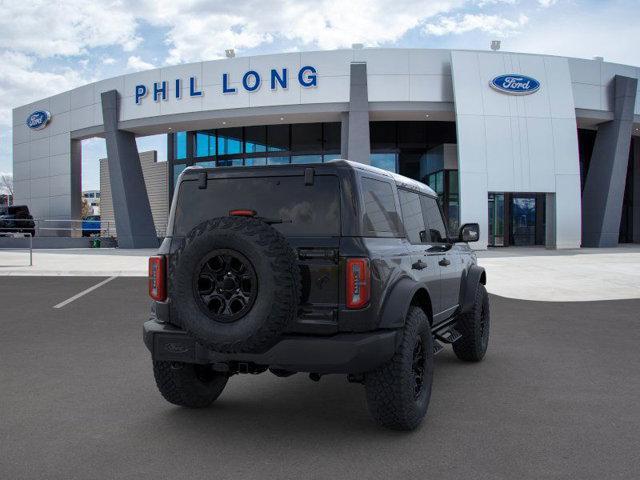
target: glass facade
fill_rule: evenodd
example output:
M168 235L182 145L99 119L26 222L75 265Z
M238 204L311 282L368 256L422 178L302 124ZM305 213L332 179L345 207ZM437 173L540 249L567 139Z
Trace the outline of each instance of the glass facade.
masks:
M266 165L320 163L341 158L341 122L247 126L173 133L169 135L168 145L173 174L172 191L178 176L186 166L196 165L208 168L227 166L257 166ZM441 160L426 154L445 143L456 143L455 122L385 121L381 122L370 122L371 165L389 171L396 172L431 185L438 195L451 231L456 233L459 223L459 191L457 170L445 170Z
M326 123L286 124L227 128L185 132L177 132L169 136L169 151L174 173L171 190L180 172L189 165L196 165L208 168L226 166L252 166L297 163L319 163L340 158L340 143L341 123Z

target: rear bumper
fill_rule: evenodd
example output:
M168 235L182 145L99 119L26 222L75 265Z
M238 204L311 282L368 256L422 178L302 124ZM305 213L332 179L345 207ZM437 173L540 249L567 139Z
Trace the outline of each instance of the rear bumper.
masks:
M144 343L150 351L154 360L205 364L237 362L246 363L299 372L330 373L361 373L372 370L391 359L396 349L397 343L400 339L397 330L382 330L373 332L352 334L339 334L327 337L309 336L283 336L280 341L264 353L243 353L231 354L215 352L203 347L184 331L169 324L160 323L155 320L150 320L144 323L143 332Z

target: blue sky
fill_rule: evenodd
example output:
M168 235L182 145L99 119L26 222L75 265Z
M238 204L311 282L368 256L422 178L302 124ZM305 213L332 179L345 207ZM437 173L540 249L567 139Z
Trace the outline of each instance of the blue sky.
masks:
M590 58L600 55L609 61L640 66L640 16L638 0L603 1L573 0L315 0L229 1L211 0L145 0L133 2L110 0L29 1L0 0L0 168L0 172L11 172L11 109L29 102L97 80L152 67L223 58L225 48L235 48L238 56L301 50L322 50L348 47L355 42L368 46L487 49L491 39L500 39L505 51L543 53ZM83 146L83 187L89 189L98 186L98 159L105 156L103 140L89 140ZM160 159L166 158L166 140L160 136L139 140L140 150L158 149Z

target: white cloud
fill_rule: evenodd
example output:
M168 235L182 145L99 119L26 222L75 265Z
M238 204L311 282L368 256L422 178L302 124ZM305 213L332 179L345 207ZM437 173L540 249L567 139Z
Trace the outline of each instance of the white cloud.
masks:
M63 2L53 2L46 0L36 1L15 1L3 2L0 11L0 45L9 45L12 50L44 57L77 55L87 52L89 48L118 45L127 50L133 50L142 40L136 33L137 22L127 2L112 0L99 1L67 0Z
M155 68L156 67L152 64L143 60L140 56L130 56L127 61L127 69L132 71L136 71L147 70Z
M436 22L424 25L424 32L431 35L441 36L452 34L461 34L477 30L489 34L504 37L515 34L521 30L523 26L527 24L529 20L527 16L523 14L512 20L498 15L474 14L464 14L466 15L452 17L448 16L439 17Z
M208 1L196 4L165 0L153 2L154 8L148 8L147 22L167 28L168 64L222 57L226 48L234 48L240 51L273 42L278 39L287 40L299 48L308 47L323 49L350 47L352 43L363 43L370 46L375 46L396 41L409 31L428 19L464 5L464 0L350 0L282 0L267 2L256 0L237 2Z
M82 77L80 73L71 69L62 69L57 72L40 71L34 68L35 59L24 54L10 51L0 52L0 64L2 68L0 72L0 124L11 125L10 117L12 108L74 88L87 82L89 80Z
M116 63L116 59L112 57L106 57L102 59L102 63L106 65L112 65Z
M541 7L546 8L547 8L557 3L557 0L538 0L538 3Z

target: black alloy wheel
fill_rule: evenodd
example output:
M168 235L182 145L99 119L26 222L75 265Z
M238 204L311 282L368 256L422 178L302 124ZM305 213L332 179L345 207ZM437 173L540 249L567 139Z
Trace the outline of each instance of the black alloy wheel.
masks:
M255 301L258 289L257 278L254 268L248 258L235 250L225 249L216 249L211 252L201 261L194 280L194 291L196 295L196 301L203 312L212 319L225 323L237 321L249 312Z

